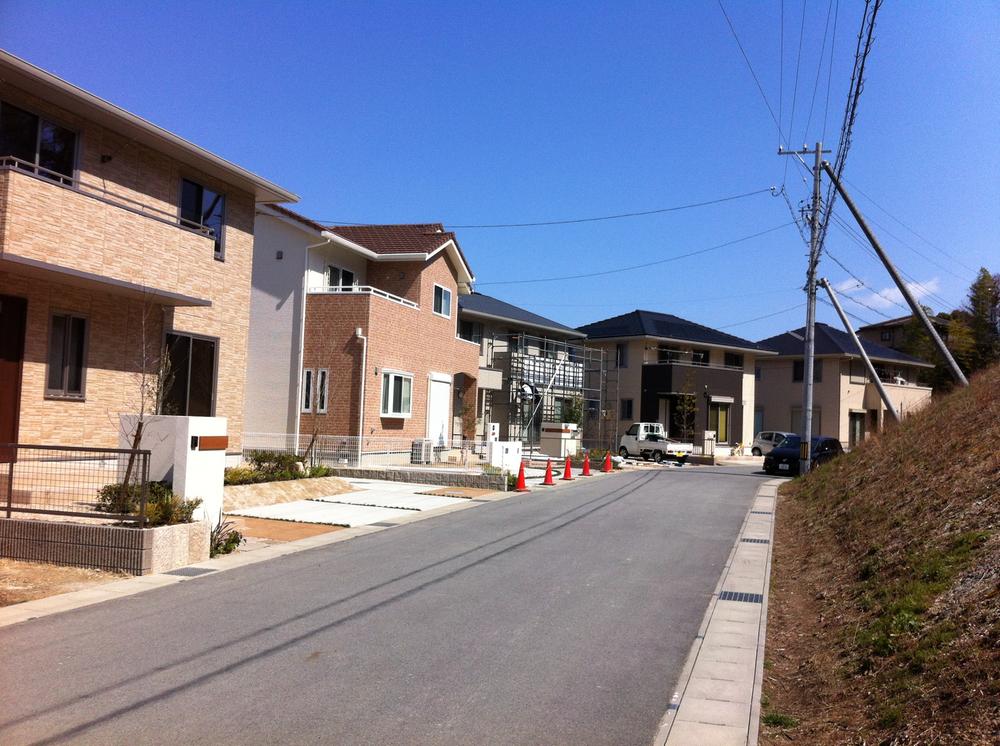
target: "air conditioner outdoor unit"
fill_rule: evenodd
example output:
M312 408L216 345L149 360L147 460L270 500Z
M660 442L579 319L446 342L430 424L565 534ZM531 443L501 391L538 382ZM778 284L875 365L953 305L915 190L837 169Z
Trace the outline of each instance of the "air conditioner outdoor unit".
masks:
M429 439L419 439L413 441L411 447L411 464L428 464L432 462L433 456L433 441Z

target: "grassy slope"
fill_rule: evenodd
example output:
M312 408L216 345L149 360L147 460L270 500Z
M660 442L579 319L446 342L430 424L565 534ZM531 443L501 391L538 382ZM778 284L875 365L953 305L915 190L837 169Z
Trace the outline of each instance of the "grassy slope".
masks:
M763 740L770 743L994 743L1000 732L1000 365L974 378L971 388L957 391L830 465L783 487L779 499L768 630ZM783 716L796 719L794 727L768 727Z

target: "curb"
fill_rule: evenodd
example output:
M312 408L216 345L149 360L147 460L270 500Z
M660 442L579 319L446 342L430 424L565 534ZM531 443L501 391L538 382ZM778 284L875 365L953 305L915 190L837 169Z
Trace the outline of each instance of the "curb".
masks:
M674 693L658 728L653 742L655 746L680 746L693 743L705 743L756 746L758 739L769 584L777 486L787 480L773 479L760 486L742 524L683 667Z
M165 573L132 577L81 590L64 593L0 608L0 628L115 599L127 597L146 591L245 566L387 530L403 525L494 502L531 495L537 496L554 489L564 488L576 483L588 483L588 478L574 479L570 482L560 482L554 487L539 488L539 484L528 492L504 491L468 500L464 503L441 507L425 511L414 511L413 516L403 516L393 519L392 526L371 525L348 528L298 540L270 545L250 551L237 552L179 568Z

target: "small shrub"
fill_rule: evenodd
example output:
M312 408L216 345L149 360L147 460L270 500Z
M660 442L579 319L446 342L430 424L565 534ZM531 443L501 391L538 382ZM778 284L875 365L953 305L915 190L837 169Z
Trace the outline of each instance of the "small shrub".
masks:
M193 522L193 512L202 504L202 499L183 499L173 493L171 487L164 482L149 482L145 512L146 525L151 527ZM98 493L97 510L102 512L133 515L138 515L141 499L141 490L139 485L131 484L123 491L121 483L105 485Z
M255 470L270 473L294 472L301 468L302 458L295 454L272 451L249 451L246 457Z
M321 478L330 476L333 472L332 468L322 465L317 465L308 470L307 471L304 476L311 478Z
M506 487L507 491L513 491L517 489L518 476L514 474L508 473L506 479Z
M121 482L103 486L99 491L96 509L101 512L125 514L136 514L141 498L141 489L139 484L130 484L123 493ZM147 503L165 499L173 494L169 485L164 482L148 482Z
M220 513L219 523L211 530L210 541L210 556L213 557L224 554L229 554L236 550L245 540L241 532L235 528L235 523L227 520L223 520Z

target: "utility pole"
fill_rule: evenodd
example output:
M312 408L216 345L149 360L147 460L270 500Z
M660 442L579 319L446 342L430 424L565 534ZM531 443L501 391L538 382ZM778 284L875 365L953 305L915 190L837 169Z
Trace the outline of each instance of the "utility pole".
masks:
M822 166L827 173L857 222L913 312L922 324L944 360L949 367L955 380L962 386L967 387L969 382L927 316L923 308L917 301L867 224L857 207L839 180L828 162L823 161Z
M827 279L823 278L820 282L827 292L831 302L855 345L866 367L871 380L896 423L901 421L900 417L859 338L858 338L831 285Z
M822 150L822 143L817 142L814 149L803 148L797 151L788 151L779 146L778 155L792 155L798 157L808 154L814 155L813 178L813 190L810 223L810 246L806 285L807 305L804 346L802 428L799 461L799 474L806 474L811 468L811 453L815 342L815 321L817 286L816 274L819 263L821 226L821 192L822 154L831 152Z

